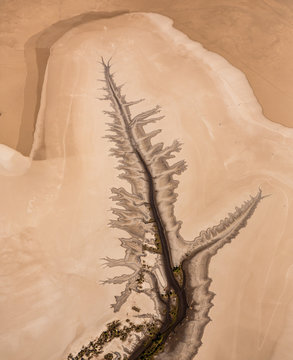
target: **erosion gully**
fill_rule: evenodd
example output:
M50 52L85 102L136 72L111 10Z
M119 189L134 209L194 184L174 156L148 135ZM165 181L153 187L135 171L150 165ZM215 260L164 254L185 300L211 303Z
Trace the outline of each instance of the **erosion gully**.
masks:
M105 75L106 81L109 87L109 90L123 120L131 146L143 169L147 178L149 203L157 229L159 237L162 253L162 258L167 281L167 287L168 291L173 291L177 300L177 310L174 318L170 314L171 309L170 300L166 302L166 316L155 336L146 339L140 344L136 348L129 357L129 360L137 360L150 359L161 350L169 336L184 319L188 308L185 289L185 276L182 268L183 280L183 284L180 286L174 275L171 255L167 233L161 217L157 202L155 184L150 170L140 151L138 146L134 138L130 124L131 119L129 119L123 105L117 95L115 89L116 87L110 74L110 67L105 64Z

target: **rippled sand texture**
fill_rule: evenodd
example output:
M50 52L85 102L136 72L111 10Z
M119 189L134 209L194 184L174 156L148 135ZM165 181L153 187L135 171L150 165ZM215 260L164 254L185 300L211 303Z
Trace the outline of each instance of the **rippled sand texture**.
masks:
M146 97L145 107L160 104L165 118L159 123L163 131L156 137L167 143L175 136L184 143L180 156L188 162L188 169L181 177L178 189L179 197L175 207L176 217L183 220L182 235L186 240L191 239L202 230L215 224L261 186L264 194L273 194L261 203L249 224L232 243L221 250L210 264L211 290L217 294L210 315L212 322L207 326L197 360L220 360L285 360L290 358L293 351L291 339L292 327L293 229L291 224L293 191L293 132L264 118L244 75L219 56L204 49L173 28L170 20L159 15L131 14L109 19L93 21L70 30L52 46L44 81L31 161L8 148L0 148L1 234L1 336L0 357L11 360L59 360L100 332L105 323L115 318L109 306L121 288L117 286L101 286L100 281L114 275L114 271L103 268L103 256L123 257L118 240L120 232L108 226L111 215L110 187L125 184L117 179L116 160L109 157L110 144L105 139L107 117L103 113L106 104L99 100L100 56L112 57L118 83L126 82L125 91L130 99Z

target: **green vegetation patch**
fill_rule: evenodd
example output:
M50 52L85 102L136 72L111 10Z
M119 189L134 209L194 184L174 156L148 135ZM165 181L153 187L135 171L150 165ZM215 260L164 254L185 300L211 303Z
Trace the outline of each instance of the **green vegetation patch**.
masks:
M123 328L120 320L116 320L107 324L107 330L103 331L99 337L95 340L90 342L87 346L83 346L82 348L76 356L74 356L70 353L67 358L67 360L89 360L100 355L103 351L104 346L108 343L110 343L113 339L118 338L122 341L125 341L129 335L134 332L144 332L146 325L144 324L135 325L133 322L129 321L128 326L124 325ZM113 354L109 353L104 356L104 359L109 360L113 359Z

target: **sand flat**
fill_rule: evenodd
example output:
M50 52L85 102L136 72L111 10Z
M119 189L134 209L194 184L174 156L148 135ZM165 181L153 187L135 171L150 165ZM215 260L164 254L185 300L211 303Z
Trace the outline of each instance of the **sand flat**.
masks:
M172 27L172 21L159 15L138 13L82 24L69 31L52 46L46 70L31 157L31 167L23 174L7 173L1 176L3 230L1 304L6 319L1 323L1 332L5 335L0 355L7 359L59 359L65 357L68 351L95 335L114 316L109 306L120 288L101 286L100 281L116 273L104 268L102 258L106 256L118 257L124 254L118 243L120 232L107 227L111 216L110 187L122 184L117 178L115 159L109 157L110 144L104 138L107 118L103 113L107 104L97 99L100 57L111 58L117 81L125 84L128 99L147 98L137 110L159 103L165 116L159 125L163 131L157 138L167 144L177 137L185 144L178 157L187 160L188 170L181 176L175 208L177 218L183 221L182 234L186 240L191 240L202 230L216 223L261 187L264 193L272 196L263 200L249 224L232 243L220 251L210 264L211 290L217 294L210 315L213 320L206 329L197 359L247 360L290 359L290 335L292 325L288 316L292 309L292 228L291 224L293 179L292 153L293 131L266 119L244 75L220 56L205 49Z

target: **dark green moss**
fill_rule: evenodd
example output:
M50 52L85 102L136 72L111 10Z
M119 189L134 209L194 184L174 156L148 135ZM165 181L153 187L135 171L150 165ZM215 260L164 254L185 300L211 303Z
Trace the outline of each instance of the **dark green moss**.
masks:
M129 335L133 332L143 332L145 328L145 324L136 325L128 319L128 326L124 326L121 329L121 322L117 320L107 324L107 330L103 331L99 337L95 340L90 342L87 346L83 346L82 348L76 356L74 356L71 354L68 355L67 360L89 360L94 358L101 354L105 345L110 342L115 338L119 338L121 341L125 341ZM104 359L112 359L114 354L109 353L104 356Z

